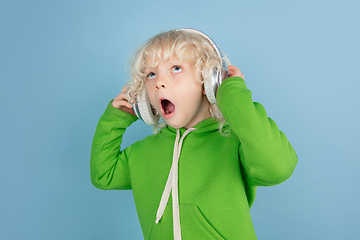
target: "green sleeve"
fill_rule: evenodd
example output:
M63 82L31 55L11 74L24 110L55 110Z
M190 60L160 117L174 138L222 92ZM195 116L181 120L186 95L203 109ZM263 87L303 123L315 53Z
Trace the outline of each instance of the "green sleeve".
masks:
M112 106L110 101L104 113L101 117L98 123L93 140L91 149L90 168L91 181L94 186L100 189L131 189L131 184L126 151L120 151L120 146L122 141L122 137L127 127L129 127L133 122L137 120L137 117L120 110Z
M218 105L224 117L228 122L233 133L236 134L240 142L240 150L239 148L240 159L246 175L246 181L253 186L268 186L278 184L288 179L292 174L297 163L297 155L283 132L280 131L274 121L268 117L264 108L260 103L253 102L251 96L251 91L247 88L243 79L239 77L231 77L224 80L217 93L217 99Z

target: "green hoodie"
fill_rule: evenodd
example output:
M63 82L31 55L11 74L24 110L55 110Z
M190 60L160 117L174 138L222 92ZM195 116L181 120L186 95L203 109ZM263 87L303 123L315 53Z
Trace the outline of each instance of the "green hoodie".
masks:
M219 132L219 124L210 118L203 121L194 126L195 130L189 133L183 140L178 165L178 193L181 229L182 239L257 239L250 215L250 207L254 201L257 186L269 186L279 184L290 177L297 163L296 153L284 134L279 130L275 122L269 118L261 104L252 102L251 93L247 88L243 79L236 77L231 77L224 80L217 92L217 103L228 123L223 128L223 132L230 129L230 134L225 136ZM171 194L161 220L156 224L155 219L173 161L173 152L177 130L168 126L155 135L151 135L120 151L120 146L124 132L137 118L114 107L110 103L99 121L93 140L90 167L92 184L99 189L132 189L139 219L145 239L173 239L173 207ZM179 132L182 137L186 129L181 128Z

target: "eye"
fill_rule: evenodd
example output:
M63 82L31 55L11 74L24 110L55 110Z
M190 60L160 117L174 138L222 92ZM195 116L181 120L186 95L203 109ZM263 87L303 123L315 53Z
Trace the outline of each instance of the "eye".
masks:
M156 76L155 73L151 72L147 75L147 79L149 79L149 80L155 77Z
M173 66L172 71L174 73L178 73L182 71L182 70L181 66Z

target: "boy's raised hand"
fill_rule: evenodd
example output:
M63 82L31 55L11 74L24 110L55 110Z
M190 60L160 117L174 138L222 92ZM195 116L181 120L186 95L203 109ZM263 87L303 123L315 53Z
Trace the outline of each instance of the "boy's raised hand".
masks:
M229 65L228 67L229 73L229 77L235 76L242 77L240 78L245 79L244 75L240 70L240 69L232 65Z
M127 92L127 86L125 85L122 90L120 94L119 94L113 99L112 104L114 107L131 114L135 116L136 116L135 112L133 111L132 106L128 101Z

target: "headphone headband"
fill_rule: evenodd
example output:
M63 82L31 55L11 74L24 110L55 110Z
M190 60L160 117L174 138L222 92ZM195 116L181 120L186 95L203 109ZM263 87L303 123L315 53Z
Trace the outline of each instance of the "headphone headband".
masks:
M180 29L176 29L176 31L185 31L190 33L194 33L198 34L210 42L213 47L213 48L221 61L220 62L221 66L219 67L224 68L225 68L225 62L223 60L223 56L220 49L210 37L204 33L198 30L189 28L178 28Z
M202 32L198 30L189 28L179 28L181 29L176 29L176 31L185 31L195 33L200 35L209 41L213 47L220 59L222 59L222 55L220 50L218 46L215 43L209 36Z

